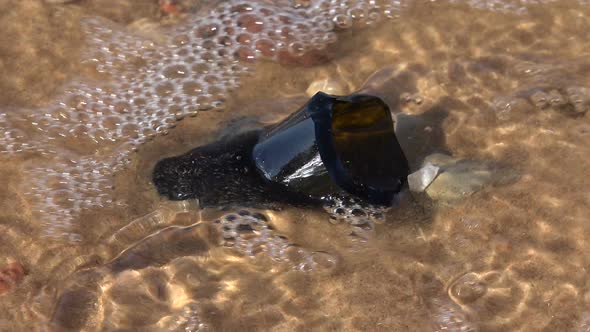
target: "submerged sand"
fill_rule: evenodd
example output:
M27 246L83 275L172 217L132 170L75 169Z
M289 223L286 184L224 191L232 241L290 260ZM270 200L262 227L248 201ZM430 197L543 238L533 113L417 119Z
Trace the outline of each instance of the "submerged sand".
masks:
M498 11L460 3L418 1L406 7L400 16L375 28L342 31L332 61L308 68L262 61L229 97L224 109L204 112L180 122L168 135L159 136L141 146L127 167L116 174L113 196L127 205L92 209L77 218L71 228L83 241L72 243L45 238L43 218L23 195L27 167L48 157L31 154L2 156L0 179L3 189L0 200L0 264L20 263L26 271L24 278L0 296L0 330L15 331L54 329L121 331L199 329L218 331L433 331L587 331L590 327L590 286L587 282L590 199L590 56L590 7L576 2L530 5L526 12ZM306 100L305 91L314 80L329 78L343 81L351 92L360 88L370 75L386 67L391 75L378 92L399 100L394 111L416 116L428 114L429 129L407 139L414 154L425 156L435 147L460 159L488 161L514 174L513 180L488 184L482 190L452 202L433 201L425 194L407 194L399 208L392 209L364 242L350 236L350 223L333 224L324 211L286 208L282 211L264 211L275 231L306 252L326 252L337 261L309 272L293 269L293 260L278 263L261 254L254 259L235 249L222 247L212 221L234 210L175 213L177 206L161 201L150 181L152 168L159 159L182 153L213 139L216 130L232 119L252 115L266 122L275 121L297 109ZM102 6L85 1L71 5L49 5L39 1L25 0L0 3L0 106L5 113L47 105L60 93L67 82L99 79L80 62L86 41L79 19L87 15L99 15L125 26L142 18L157 24L183 24L181 19L162 18L155 1L150 6L141 1L102 1ZM112 236L134 219L160 210L159 222L186 226L200 221L204 225L191 230L186 241L180 235L156 233L166 225L145 225L116 238ZM140 248L132 244L153 234Z

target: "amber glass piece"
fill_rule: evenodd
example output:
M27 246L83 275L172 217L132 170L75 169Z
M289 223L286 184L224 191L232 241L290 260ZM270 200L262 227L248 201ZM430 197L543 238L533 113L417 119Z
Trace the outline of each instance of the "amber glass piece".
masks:
M198 198L202 206L239 204L256 205L267 205L276 202L299 204L321 200L329 196L351 194L374 204L390 205L406 182L408 173L408 163L394 133L393 121L388 107L380 98L361 94L339 97L319 92L297 111L283 121L268 128L240 132L239 128L228 128L231 134L218 141L197 148L182 156L164 159L155 166L153 180L160 194L175 200Z
M262 135L253 152L253 158L258 169L267 180L284 185L291 191L307 194L314 199L344 191L378 204L389 204L405 184L409 169L407 161L395 135L393 121L388 107L380 98L368 95L333 96L320 92L315 95L298 111Z

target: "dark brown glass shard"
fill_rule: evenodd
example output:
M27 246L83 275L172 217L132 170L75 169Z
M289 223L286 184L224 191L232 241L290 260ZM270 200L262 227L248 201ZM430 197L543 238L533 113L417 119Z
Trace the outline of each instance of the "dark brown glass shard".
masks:
M248 204L253 205L277 202L295 204L341 195L352 194L373 204L390 205L405 184L409 170L408 163L394 133L393 121L388 107L380 98L362 94L340 97L319 92L299 110L280 123L267 129L240 134L196 149L183 156L163 160L157 165L154 174L154 181L160 193L174 199L199 198L204 205Z

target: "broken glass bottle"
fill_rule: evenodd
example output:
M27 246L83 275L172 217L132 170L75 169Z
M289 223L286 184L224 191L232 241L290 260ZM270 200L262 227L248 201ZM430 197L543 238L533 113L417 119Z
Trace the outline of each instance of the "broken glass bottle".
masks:
M347 96L335 96L318 92L300 109L278 124L265 128L239 133L197 148L182 156L164 159L156 165L153 179L159 193L175 200L193 198L198 198L203 206L240 204L238 205L268 206L274 203L305 204L340 195L353 195L373 204L390 205L406 183L409 170L408 163L395 135L393 121L389 108L380 98L365 94L355 94Z

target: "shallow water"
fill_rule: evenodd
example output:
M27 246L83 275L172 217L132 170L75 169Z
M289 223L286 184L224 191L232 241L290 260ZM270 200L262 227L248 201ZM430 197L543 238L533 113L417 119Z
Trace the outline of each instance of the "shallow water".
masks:
M247 50L237 54L237 64L218 54L202 69L191 67L202 90L159 89L161 83L188 84L178 67L166 74L165 68L202 63L181 52L210 37L198 36L186 43L181 36L193 33L219 1L187 1L186 17L163 15L156 1L104 1L57 4L25 0L0 2L0 126L5 131L0 166L1 200L0 269L16 262L24 268L24 277L2 270L0 329L8 331L34 330L175 331L297 330L380 331L590 331L590 290L587 259L590 209L590 111L590 6L582 1L438 1L392 2L388 17L368 26L318 31L315 36L327 37L326 50L301 57L284 55L251 63ZM306 101L305 91L315 79L337 79L348 93L364 87L388 100L399 119L421 119L415 127L397 129L414 171L428 154L443 151L458 159L484 163L493 169L493 181L449 201L407 192L398 207L385 212L385 218L332 218L323 210L285 208L280 211L261 211L244 207L199 210L194 202L173 203L160 200L150 180L154 163L213 140L218 130L237 118L253 117L264 123L278 121ZM287 0L270 17L284 11L291 14ZM209 58L208 48L200 48L193 56ZM346 9L354 2L339 2ZM252 34L261 33L246 23ZM148 102L132 103L139 96Z

